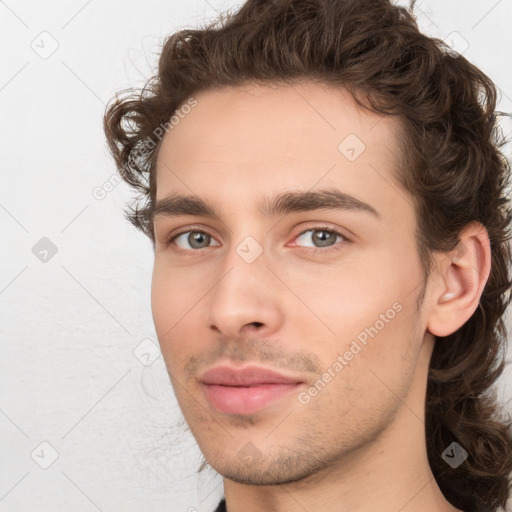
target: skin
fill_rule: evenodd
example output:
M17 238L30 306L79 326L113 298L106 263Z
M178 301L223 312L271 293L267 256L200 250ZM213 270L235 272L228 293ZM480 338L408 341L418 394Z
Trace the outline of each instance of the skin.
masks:
M164 137L157 159L157 201L173 193L192 194L214 205L222 216L219 220L197 215L155 217L154 227L156 240L152 293L153 317L162 352L180 408L207 462L224 477L224 488L229 512L283 511L424 512L457 510L443 496L428 465L424 428L424 408L428 367L436 336L444 336L460 328L474 312L489 274L490 252L486 229L476 224L463 231L460 246L450 254L436 254L434 268L427 281L422 271L414 237L416 222L411 200L395 179L399 120L362 111L346 91L306 81L292 87L247 85L200 92L196 106ZM237 365L254 363L306 382L300 391L307 391L349 348L356 337L396 304L402 308L361 349L307 404L299 401L299 390L252 415L229 415L215 411L206 399L198 378L205 370L222 363ZM292 190L312 191L333 186L373 206L381 218L364 211L329 209L288 213L269 218L256 209L262 197ZM341 141L352 132L367 148L352 162L337 149ZM263 252L250 264L235 250L248 235L256 239ZM210 234L194 247L186 234L165 247L167 239L186 230ZM343 235L319 243L325 225Z

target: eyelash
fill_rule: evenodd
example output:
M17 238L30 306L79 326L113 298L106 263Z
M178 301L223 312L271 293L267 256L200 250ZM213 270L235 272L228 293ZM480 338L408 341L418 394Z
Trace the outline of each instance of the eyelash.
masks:
M310 231L322 231L339 236L343 239L344 242L350 242L350 240L342 233L334 229L327 226L320 226L311 227L299 233L295 238L295 239ZM213 238L208 232L198 227L192 226L189 228L171 236L164 244L165 248L169 248L176 238L184 234L192 232L198 232L209 236ZM332 251L336 251L341 249L338 245L342 242L336 242L336 244L325 248L317 247L301 247L301 249L308 253L312 253L316 254L318 252L324 253ZM176 246L173 250L178 253L183 254L190 255L190 253L201 253L210 247L199 248L201 249L182 249Z

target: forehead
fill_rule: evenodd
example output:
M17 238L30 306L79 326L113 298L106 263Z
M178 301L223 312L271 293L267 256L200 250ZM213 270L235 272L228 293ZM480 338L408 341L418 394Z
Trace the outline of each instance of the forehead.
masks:
M202 91L194 97L197 102L164 137L157 159L157 200L172 192L205 195L234 194L248 197L255 194L263 196L264 192L297 189L311 189L317 183L327 186L339 186L350 194L358 195L372 179L376 187L366 187L366 196L370 201L372 194L393 193L391 182L398 163L397 133L401 126L396 118L373 113L361 108L346 89L308 81L291 85L269 84L248 84Z

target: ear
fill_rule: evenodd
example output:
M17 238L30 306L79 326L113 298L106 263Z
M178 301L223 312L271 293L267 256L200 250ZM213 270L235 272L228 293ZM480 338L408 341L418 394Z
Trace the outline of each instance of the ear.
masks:
M470 318L477 308L484 288L490 274L491 262L491 254L490 243L487 231L480 223L474 222L467 225L461 232L458 245L448 253L441 253L438 262L437 269L434 271L437 275L435 280L436 284L430 298L431 307L427 327L428 331L436 336L448 336L460 328Z

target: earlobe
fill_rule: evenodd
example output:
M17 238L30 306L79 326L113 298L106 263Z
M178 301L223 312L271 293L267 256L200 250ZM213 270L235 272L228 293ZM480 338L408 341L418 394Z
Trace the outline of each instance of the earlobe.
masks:
M431 306L427 328L433 335L441 337L450 335L467 322L477 308L490 272L491 260L490 244L487 231L481 224L475 222L470 224L461 232L458 246L451 251L440 255L436 281L440 284L431 295Z

